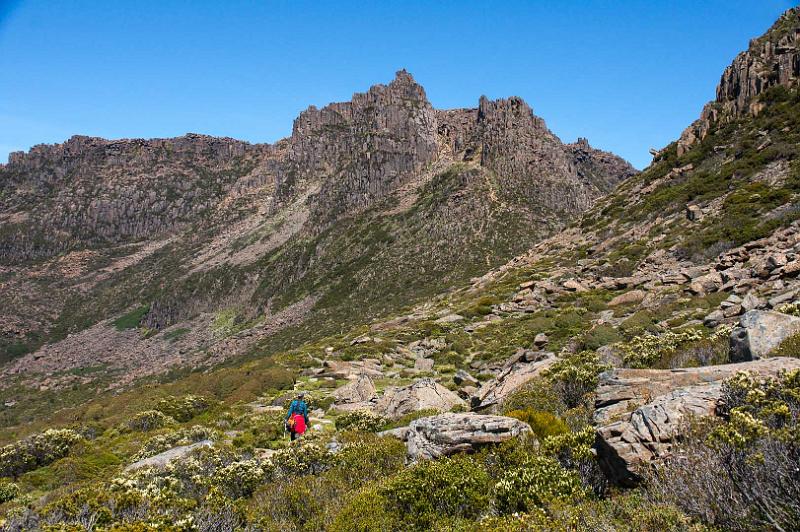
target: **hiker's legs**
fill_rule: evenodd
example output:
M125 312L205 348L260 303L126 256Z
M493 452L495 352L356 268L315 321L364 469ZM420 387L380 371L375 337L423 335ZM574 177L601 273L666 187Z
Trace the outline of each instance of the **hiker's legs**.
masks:
M295 441L295 440L298 436L298 434L296 432L292 431L290 432L291 436L291 441Z

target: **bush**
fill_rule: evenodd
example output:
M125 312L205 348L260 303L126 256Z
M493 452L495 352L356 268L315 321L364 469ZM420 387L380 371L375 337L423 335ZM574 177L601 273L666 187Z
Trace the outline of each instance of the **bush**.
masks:
M601 347L619 342L624 339L612 325L599 325L583 334L581 341L581 345L584 350L594 351Z
M368 410L358 410L346 413L338 417L335 422L336 429L341 431L345 430L349 430L365 432L377 432L388 422L385 418Z
M179 422L184 422L188 421L207 410L211 405L211 401L204 397L195 395L189 395L179 398L175 397L171 397L163 399L156 405L155 409Z
M475 518L482 514L488 507L490 499L489 476L479 463L469 456L457 456L434 461L424 461L405 469L393 478L380 490L380 494L386 498L389 504L402 518L407 526L419 529L429 529L441 518L461 517L466 518Z
M531 380L525 386L509 395L503 403L504 414L516 410L528 410L528 409L550 413L559 416L568 408L551 381L545 379L540 377Z
M576 497L584 494L579 476L574 472L565 470L554 458L543 456L530 456L528 460L522 465L509 471L495 486L495 496L498 510L505 513L524 512L538 508L544 508L547 503L555 499Z
M687 328L675 331L671 330L658 335L652 334L646 334L634 337L628 342L619 345L626 366L634 368L647 368L663 358L674 356L679 347L708 339L715 341L727 338L731 331L730 327L720 326L710 335L704 330L692 328Z
M68 429L48 429L48 430L0 448L0 476L16 478L20 475L51 463L67 455L71 447L83 438L75 431Z
M145 305L137 308L115 320L113 324L117 330L121 331L138 328L142 320L149 311L150 309L149 305Z
M546 378L552 382L555 389L560 395L563 401L570 409L583 404L587 395L595 390L598 385L598 375L609 368L601 363L599 357L595 352L584 351L569 355L559 360L547 369L543 374Z
M335 455L333 462L334 466L331 472L342 476L347 479L359 479L363 481L375 480L395 473L403 468L406 458L406 447L404 443L394 438L386 438L369 435L365 435L365 439L351 443L346 444L342 450Z
M720 412L727 420L721 424L697 425L680 443L678 448L654 475L649 484L651 493L660 500L678 507L688 514L716 527L733 530L772 529L792 530L800 520L800 381L800 371L796 370L775 378L760 379L742 371L723 384Z
M275 477L280 478L291 478L306 475L317 475L333 467L335 457L323 446L313 441L305 440L300 440L300 444L279 451L270 458L275 470Z
M547 437L561 434L570 430L564 421L551 413L529 409L523 410L511 410L504 415L518 419L530 425L538 440L542 441Z
M556 458L564 468L577 472L584 487L601 497L605 492L609 483L600 468L593 450L595 439L595 431L593 427L588 426L578 432L569 432L548 437L544 441L541 448L543 454Z
M12 482L2 481L0 484L0 504L13 500L21 494L21 490L17 484Z
M125 423L123 427L130 431L147 432L159 428L173 425L177 422L172 418L157 410L148 410L139 413Z
M336 515L329 529L332 532L365 532L399 530L403 529L398 517L389 510L387 499L380 493L378 488L370 487L357 493L349 499L342 509Z

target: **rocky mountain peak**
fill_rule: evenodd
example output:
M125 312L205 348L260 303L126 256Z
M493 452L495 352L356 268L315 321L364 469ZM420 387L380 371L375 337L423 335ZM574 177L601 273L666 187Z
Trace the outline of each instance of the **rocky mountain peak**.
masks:
M709 103L704 107L700 117L683 132L678 143L678 154L683 154L696 142L705 137L713 123L725 122L747 114L756 115L763 109L763 104L758 97L766 91L777 86L789 88L800 85L800 7L795 7L786 11L764 35L750 41L748 49L740 53L724 71L717 88L715 100Z

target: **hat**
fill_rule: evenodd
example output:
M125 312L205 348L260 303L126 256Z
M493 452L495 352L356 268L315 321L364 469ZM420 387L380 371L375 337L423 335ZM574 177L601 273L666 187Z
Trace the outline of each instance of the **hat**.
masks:
M304 398L306 394L305 392L299 392L297 396L299 398Z

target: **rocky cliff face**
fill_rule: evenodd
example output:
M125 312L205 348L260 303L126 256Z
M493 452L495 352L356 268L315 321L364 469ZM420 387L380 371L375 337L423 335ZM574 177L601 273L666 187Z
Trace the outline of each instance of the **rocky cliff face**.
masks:
M522 99L480 100L477 109L434 110L423 88L402 70L388 85L376 85L347 101L305 110L295 120L291 136L272 145L195 135L166 139L113 141L79 136L55 146L37 146L28 153L14 153L0 172L0 258L12 268L0 274L5 290L4 305L28 310L0 315L0 346L37 345L54 334L74 333L136 304L149 309L140 322L158 330L203 311L235 306L242 315L251 317L292 307L321 317L325 310L355 307L364 317L393 307L503 261L570 222L619 181L635 172L623 159L590 148L586 141L576 146L562 144Z
M751 41L747 50L739 54L723 73L717 88L716 99L705 106L699 119L684 131L678 143L679 155L685 153L688 148L706 136L712 124L731 120L746 114L756 115L764 106L763 102L758 101L758 97L771 88L779 86L788 88L797 87L800 82L800 7L795 7L785 12L765 34Z

